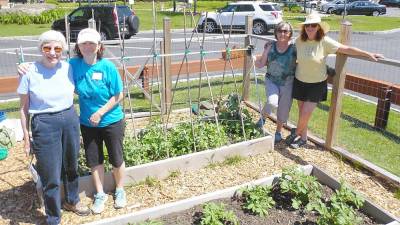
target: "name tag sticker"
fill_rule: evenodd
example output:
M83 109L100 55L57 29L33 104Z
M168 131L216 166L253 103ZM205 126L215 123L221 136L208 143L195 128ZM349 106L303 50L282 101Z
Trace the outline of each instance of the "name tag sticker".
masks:
M95 80L102 80L102 73L94 72L92 75L92 79Z

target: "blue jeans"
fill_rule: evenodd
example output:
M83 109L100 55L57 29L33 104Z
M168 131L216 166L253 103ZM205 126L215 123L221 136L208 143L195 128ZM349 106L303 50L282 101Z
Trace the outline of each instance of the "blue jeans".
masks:
M79 126L79 120L74 108L72 107L59 112L38 114L34 115L31 122L32 138L32 148L37 160L37 168L43 187L43 195L48 224L59 224L61 220L61 205L60 185L62 177L65 193L65 200L71 204L79 203L78 182L79 177L77 172L79 151L80 147Z

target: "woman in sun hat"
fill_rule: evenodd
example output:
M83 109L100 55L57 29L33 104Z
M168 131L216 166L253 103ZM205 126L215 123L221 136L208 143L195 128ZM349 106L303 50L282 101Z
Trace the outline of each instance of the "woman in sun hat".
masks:
M116 185L114 204L114 208L122 208L126 206L126 195L123 188L123 180L125 169L122 146L124 134L124 115L121 107L119 103L123 98L123 85L118 70L112 62L103 58L104 46L101 42L100 34L95 30L87 27L79 32L75 49L77 57L71 59L70 63L73 68L74 79L76 88L76 92L79 96L81 132L84 146L87 165L91 168L92 175L96 190L93 206L90 208L94 214L99 214L104 210L107 199L108 198L103 189L104 175L104 164L103 141L107 149L110 164L113 166L113 173Z
M24 135L24 148L27 156L31 148L36 158L37 171L43 186L43 195L47 224L59 224L61 220L61 178L63 181L64 187L65 201L62 205L64 209L74 212L79 215L87 215L91 212L87 207L80 203L78 183L79 178L78 174L79 136L79 120L73 105L74 85L71 67L67 62L61 61L62 53L66 48L66 42L64 36L59 32L51 30L40 35L38 48L41 54L41 59L29 65L21 79L17 91L20 95L21 115L21 123ZM30 142L29 126L31 124L32 142ZM29 116L32 118L29 125Z
M287 138L285 142L293 148L298 148L306 144L307 138L307 128L309 120L318 102L327 100L327 81L326 58L329 54L342 53L342 54L363 56L375 61L379 58L383 58L382 55L365 51L357 48L344 45L325 35L329 30L329 25L321 20L321 17L315 13L307 15L305 22L301 23L301 29L299 37L297 37L295 43L297 50L297 65L293 87L293 98L298 101L299 117L296 129L292 129L291 133Z

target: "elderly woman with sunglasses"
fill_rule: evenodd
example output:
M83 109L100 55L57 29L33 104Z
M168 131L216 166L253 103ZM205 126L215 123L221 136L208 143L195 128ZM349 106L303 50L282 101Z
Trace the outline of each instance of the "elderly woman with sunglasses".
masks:
M30 65L26 72L25 76L21 76L20 83L17 90L20 96L21 114L21 121L24 134L24 146L27 156L32 148L37 161L37 168L43 187L43 194L45 210L47 216L46 220L48 224L59 224L61 221L61 205L60 186L62 177L64 186L65 200L63 208L74 212L79 215L88 215L90 212L88 208L80 203L78 191L78 158L80 146L79 133L79 120L77 115L73 106L74 84L71 67L67 62L61 61L62 53L66 46L65 38L60 32L54 31L46 31L39 38L39 49L42 55L41 59ZM32 142L30 142L29 129L29 115L32 116L31 122Z
M257 123L257 126L263 127L266 116L271 114L276 108L277 120L277 126L275 134L275 143L276 143L282 140L282 136L281 131L284 123L287 121L292 103L292 93L293 79L295 74L296 62L296 49L294 45L291 41L291 38L293 33L292 26L286 22L281 22L275 28L274 33L276 40L272 44L268 43L264 46L262 57L255 61L256 67L261 68L266 65L268 71L265 76L265 86L267 98L267 101L262 111L262 116Z
M343 45L325 35L329 30L329 25L321 21L320 15L312 13L306 17L306 21L301 24L301 31L295 42L297 50L297 65L293 88L293 98L298 101L299 115L296 129L292 129L291 134L287 137L286 142L292 148L298 148L305 145L307 141L307 126L313 112L317 104L321 101L326 101L327 97L327 79L326 58L329 54L340 53L350 55L354 55L363 56L375 61L383 56L379 54L367 52L357 48Z

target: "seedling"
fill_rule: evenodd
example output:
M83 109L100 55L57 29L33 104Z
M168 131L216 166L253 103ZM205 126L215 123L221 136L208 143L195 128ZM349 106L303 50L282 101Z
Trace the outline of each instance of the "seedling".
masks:
M175 178L179 176L180 174L181 176L181 171L177 170L173 171L171 171L168 177L169 178Z
M275 206L275 202L270 195L271 195L271 187L269 186L255 186L251 188L246 187L241 190L240 191L245 202L242 207L244 209L249 210L249 211L262 217L264 217L268 215L268 210L274 207Z

